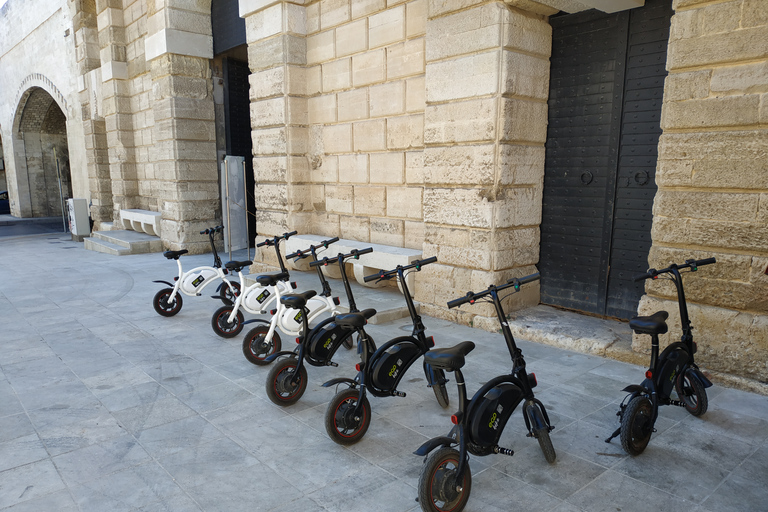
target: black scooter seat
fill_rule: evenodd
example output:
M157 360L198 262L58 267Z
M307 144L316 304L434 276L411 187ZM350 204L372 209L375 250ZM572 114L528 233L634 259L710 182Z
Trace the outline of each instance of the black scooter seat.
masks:
M258 284L264 287L269 286L274 286L280 281L282 281L288 278L289 274L284 272L277 274L270 274L258 275L255 279Z
M188 253L188 250L184 249L185 250L171 251L165 251L163 254L166 258L170 260L171 259L177 260L181 255Z
M638 334L645 334L654 335L663 334L668 331L668 327L666 321L669 315L667 311L659 311L649 316L640 316L632 318L629 323L630 327Z
M235 272L238 272L244 268L251 265L252 261L245 260L247 261L230 261L224 264L226 268Z
M424 356L425 363L429 364L434 368L443 369L447 371L453 371L462 368L465 363L465 356L475 348L475 344L470 341L466 341L452 347L447 348L435 349L428 351Z
M303 308L308 300L316 295L316 291L310 290L305 292L297 294L289 294L285 295L280 299L282 304L289 308L295 309L299 309Z
M334 317L334 323L343 328L356 329L362 328L367 322L367 320L374 316L376 313L376 309L367 309L360 312L356 312L338 315Z

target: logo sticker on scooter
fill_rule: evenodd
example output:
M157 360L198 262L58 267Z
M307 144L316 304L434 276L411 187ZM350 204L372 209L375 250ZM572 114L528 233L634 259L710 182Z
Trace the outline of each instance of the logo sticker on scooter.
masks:
M327 349L332 343L336 338L337 336L338 335L334 334L324 343L323 348Z
M256 299L259 304L262 304L270 295L270 294L269 290L264 290Z
M300 323L302 318L303 314L300 310L297 315L294 316L294 320L298 323Z
M200 283L202 283L205 279L206 278L202 275L200 275L192 281L192 285L195 287L198 287Z

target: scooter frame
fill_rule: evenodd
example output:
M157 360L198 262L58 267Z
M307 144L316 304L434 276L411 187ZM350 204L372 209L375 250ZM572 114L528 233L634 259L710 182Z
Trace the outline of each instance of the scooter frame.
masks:
M659 335L668 332L666 321L668 314L665 310L646 317L638 316L630 320L630 327L638 334L650 334L652 343L649 369L645 373L646 379L639 385L629 385L622 390L629 393L623 400L617 413L621 424L605 442L609 443L613 438L620 435L622 448L631 455L638 455L643 452L652 435L660 406L669 405L684 407L691 415L700 416L706 412L708 403L705 389L713 385L701 371L694 361L697 346L693 339L692 326L688 312L681 271L687 269L691 272L697 271L700 266L716 263L715 257L700 260L688 259L683 265L673 264L662 270L650 269L645 273L634 277L634 281L649 279L659 279L662 274L671 274L671 277L662 278L673 282L676 288L682 329L681 341L672 343L659 354ZM664 385L674 381L679 400L670 399L671 385Z
M365 435L371 420L370 405L366 395L369 391L375 397L399 396L404 398L407 394L396 389L408 370L418 359L430 351L435 345L433 336L425 336L426 328L416 309L405 278L410 271L420 271L423 266L437 261L436 256L422 260L418 260L406 266L399 265L394 269L365 277L364 282L387 280L397 277L402 292L413 324L413 330L411 336L400 336L387 341L377 349L371 338L360 328L360 343L357 350L361 353L361 363L356 367L358 374L354 379L346 378L335 378L323 383L324 388L344 383L350 388L338 392L328 405L325 417L326 431L334 442L345 445L357 442ZM389 354L389 350L396 346L398 351L407 346L415 348L415 352L406 360L398 358L390 369L388 376L394 379L386 388L375 385L377 363ZM441 407L446 408L450 403L445 385L447 381L443 370L435 369L424 360L423 367L428 386L432 388ZM356 397L350 390L356 390Z
M465 382L461 369L464 364L464 357L476 347L472 341L466 341L450 348L433 350L425 358L435 366L449 372L454 372L458 390L458 412L451 416L453 427L448 435L432 438L420 446L413 454L427 457L419 481L419 501L423 511L462 511L468 500L471 489L471 473L469 467L469 454L484 456L494 453L512 456L515 451L493 444L483 443L473 438L472 427L477 424L476 415L491 412L490 418L482 418L492 431L497 443L509 418L520 403L523 402L523 416L528 432L527 437L537 438L547 461L551 464L557 458L548 433L555 428L551 425L545 406L534 396L533 389L537 384L534 373L527 373L525 361L521 350L516 344L502 307L499 292L513 287L513 293L519 291L521 285L540 279L540 274L536 273L519 279L515 278L500 286L491 285L485 291L478 293L468 292L466 296L448 302L448 308L454 308L466 303L472 304L490 295L485 301L493 303L513 365L511 373L492 378L475 393L471 400L467 399ZM509 393L513 393L514 404L492 410L483 407L489 392L504 384ZM440 508L434 503L435 498L447 501L449 508ZM452 468L444 466L445 462L451 462ZM434 482L439 475L441 482ZM458 451L452 447L458 444Z
M240 293L242 280L238 282L232 282L227 277L229 270L223 267L215 245L214 240L215 234L223 231L223 226L216 226L204 230L199 233L208 235L214 261L213 266L199 266L184 273L180 256L189 253L187 249L176 251L167 251L163 253L166 258L177 260L178 274L174 279L174 283L163 280L154 280L153 282L167 285L171 288L164 288L157 292L153 299L153 307L158 314L169 317L175 315L181 310L183 303L181 295L194 296L200 296L205 288L210 284L219 280L221 281L216 288L220 293L221 301L230 300ZM195 289L194 293L183 288L187 277L198 275L191 283ZM216 274L211 278L207 278L202 274L206 272Z

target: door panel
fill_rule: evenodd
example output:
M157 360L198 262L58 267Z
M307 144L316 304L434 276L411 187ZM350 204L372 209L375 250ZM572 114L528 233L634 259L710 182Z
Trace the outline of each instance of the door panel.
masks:
M546 155L540 261L542 302L598 314L626 318L634 315L644 287L633 282L630 277L645 270L650 246L651 209L656 189L654 181L662 97L671 6L669 1L649 0L643 8L611 14L592 11L550 18L553 28L548 137Z

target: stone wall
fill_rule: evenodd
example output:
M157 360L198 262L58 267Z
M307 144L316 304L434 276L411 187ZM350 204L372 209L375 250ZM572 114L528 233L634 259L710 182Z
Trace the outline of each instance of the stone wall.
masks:
M768 3L761 0L740 0L721 2L697 0L676 0L668 51L669 76L666 80L657 176L659 189L654 203L653 246L648 260L651 267L659 268L690 258L717 257L718 263L685 276L687 299L696 305L689 306L701 361L711 369L764 381L768 380L768 254L768 26ZM679 316L673 288L667 282L649 282L639 309L642 315L664 308L672 314L670 333L664 337L664 344L679 338ZM634 336L633 349L649 351L648 336Z

